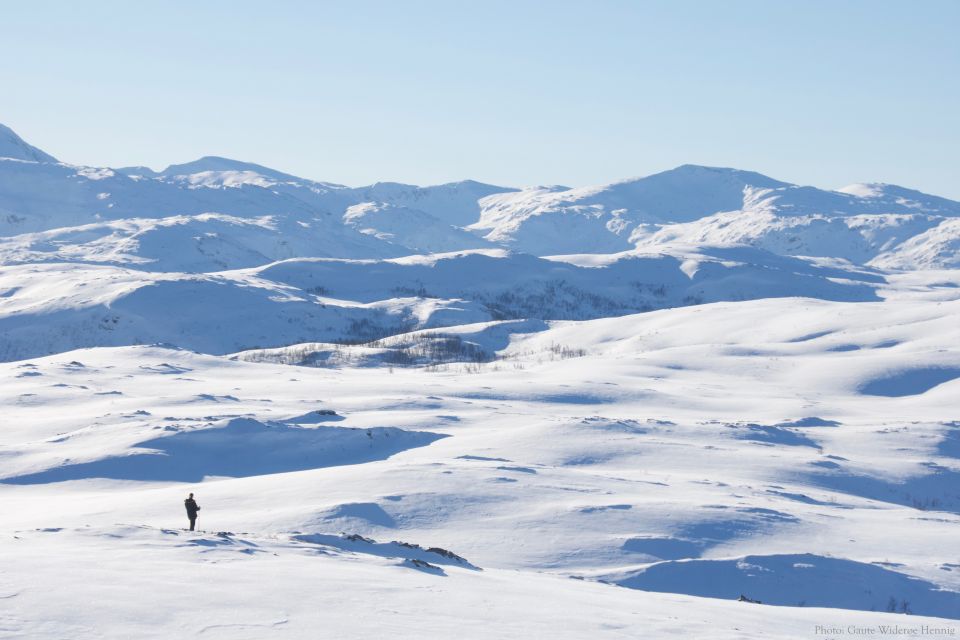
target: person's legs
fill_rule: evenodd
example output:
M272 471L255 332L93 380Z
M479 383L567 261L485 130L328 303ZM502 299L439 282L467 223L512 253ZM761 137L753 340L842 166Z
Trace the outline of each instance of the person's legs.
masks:
M196 519L195 517L193 518L189 518L190 526L189 530L194 532L195 528L195 525Z

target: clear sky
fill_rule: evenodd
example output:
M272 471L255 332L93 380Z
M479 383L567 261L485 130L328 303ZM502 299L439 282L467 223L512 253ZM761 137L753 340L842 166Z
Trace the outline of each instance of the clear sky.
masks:
M507 185L602 183L691 163L752 169L784 180L831 188L862 181L892 182L960 200L960 0L777 0L631 1L597 0L363 1L322 2L217 0L145 2L9 0L0 13L0 120L32 143L66 162L114 166L141 164L157 168L210 154L256 162L314 179L357 185L383 180L430 184L467 178Z

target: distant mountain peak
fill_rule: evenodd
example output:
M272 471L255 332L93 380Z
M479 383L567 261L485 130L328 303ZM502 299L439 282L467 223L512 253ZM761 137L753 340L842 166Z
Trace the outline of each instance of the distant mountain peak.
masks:
M0 123L0 158L9 158L26 161L54 163L59 162L56 158L31 145L26 142L10 128Z
M267 187L280 183L311 188L320 187L327 189L343 189L343 185L325 182L319 182L279 171L259 164L218 156L204 156L196 160L181 164L171 165L153 175L165 180L171 180L204 186L238 186L244 184Z
M727 167L719 167L691 164L683 164L672 169L647 176L641 180L672 177L689 179L699 177L711 179L722 178L734 180L754 187L771 188L790 186L790 183L778 180L757 172Z
M188 175L211 171L251 171L266 176L300 180L300 178L257 164L218 156L204 156L196 160L186 163L171 165L159 172L159 175L166 176Z

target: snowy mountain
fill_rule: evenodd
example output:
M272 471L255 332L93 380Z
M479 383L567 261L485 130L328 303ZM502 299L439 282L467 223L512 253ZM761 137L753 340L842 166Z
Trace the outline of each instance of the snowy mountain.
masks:
M0 237L0 264L7 284L0 302L0 324L8 327L0 343L0 357L8 359L83 347L163 342L219 354L308 343L367 340L408 331L506 319L588 319L705 302L791 296L850 301L875 299L886 269L942 268L958 264L955 226L960 204L891 185L855 185L831 192L793 185L752 172L687 165L656 175L594 187L540 187L516 190L467 181L425 188L386 182L358 188L304 179L260 165L213 156L155 171L138 167L114 170L59 164L11 133L6 134L19 158L0 160L0 208L5 236ZM237 328L203 324L228 308ZM55 294L42 282L58 280ZM533 256L566 256L547 260Z
M629 232L637 224L689 221L720 211L731 211L741 207L747 187L774 188L787 185L756 173L686 165L676 169L647 177L595 187L564 189L538 187L517 193L489 196L482 202L482 217L470 228L486 232L486 237L536 254L603 252L623 250L629 247ZM578 245L577 241L590 243L591 246Z
M809 255L853 259L875 257L887 245L862 246L869 231L849 233L838 239L824 227L851 226L847 218L861 217L859 226L866 228L889 227L892 216L905 216L929 222L903 226L900 242L948 217L960 216L960 203L888 185L880 187L848 187L846 191L831 192L783 183L752 172L687 165L645 178L596 187L563 190L535 188L518 193L489 196L482 201L482 218L470 228L485 235L486 239L538 255L621 251L637 245L650 246L681 239L687 242L730 245L749 244L792 255ZM822 231L826 233L812 242L804 242L797 237Z
M0 539L0 630L23 638L197 638L330 637L773 638L861 636L948 636L960 618L960 566L954 549L960 520L960 203L891 185L853 185L834 191L794 185L753 172L687 165L646 177L590 187L543 186L515 189L467 181L425 187L385 182L359 188L306 179L260 165L212 156L158 170L64 165L2 127L0 134L0 489L6 507ZM198 531L186 531L182 500L193 491L202 506Z
M0 123L0 158L12 159L30 162L51 163L56 163L57 161L54 157L27 143L8 127Z
M0 159L0 233L7 237L136 219L120 226L145 226L143 220L171 218L191 237L208 237L201 214L260 220L270 215L276 221L273 244L297 246L295 253L263 249L263 241L248 238L249 224L219 229L219 242L239 248L237 252L265 262L288 257L386 258L400 255L500 247L541 256L667 249L673 245L753 246L786 255L834 258L892 268L937 268L956 263L956 253L948 239L950 224L932 235L925 233L960 214L960 203L893 185L859 184L832 191L794 185L748 171L687 165L655 175L591 187L535 187L519 190L468 181L425 187L385 182L358 188L304 179L257 164L210 156L157 171L142 167L111 169L62 165L4 128L3 154L14 159ZM102 240L96 253L58 241L54 259L94 260L104 253L128 254L130 243L121 238L118 246L106 248L113 240ZM189 270L251 267L248 259L197 262ZM139 260L140 265L173 265L181 257L151 255ZM296 229L308 227L328 241L298 241ZM12 241L17 247L30 246L32 236Z
M258 217L275 213L299 214L305 218L316 216L316 209L297 199L259 187L245 185L232 189L194 188L159 179L146 179L128 176L111 169L83 167L61 164L0 160L0 233L11 235L130 218L155 218L213 212L244 217Z

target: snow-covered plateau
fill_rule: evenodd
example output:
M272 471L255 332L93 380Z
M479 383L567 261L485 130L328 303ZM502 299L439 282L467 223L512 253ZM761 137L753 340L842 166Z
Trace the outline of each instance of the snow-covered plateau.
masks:
M308 180L246 162L210 157L164 169L85 167L63 164L0 127L0 638L723 638L958 637L960 631L960 203L892 185L853 185L833 192L793 185L747 171L691 166L601 186L506 188L469 181L429 187L384 183L358 188ZM196 531L188 531L183 499L192 492L201 506Z

